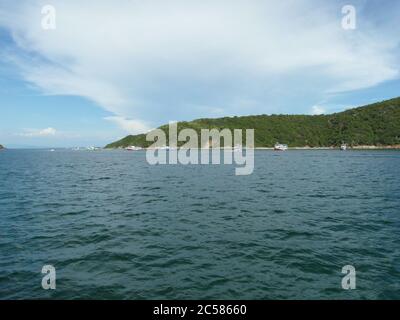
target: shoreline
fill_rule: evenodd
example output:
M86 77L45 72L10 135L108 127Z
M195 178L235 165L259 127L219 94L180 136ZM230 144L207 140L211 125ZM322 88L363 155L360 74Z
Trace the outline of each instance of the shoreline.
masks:
M358 146L348 147L347 151L352 150L400 150L400 145L381 146L377 146L361 145L362 146ZM288 147L288 150L340 150L340 147ZM275 151L274 147L255 147L254 150L266 150ZM121 147L117 148L103 148L103 150L125 150L125 148ZM217 148L215 149L224 150L233 150L233 148L224 148L220 147L222 148ZM143 148L140 150L155 150L155 148ZM211 150L214 148L195 148L199 150L207 149ZM243 147L243 149L248 149L245 147ZM182 148L176 148L179 150Z
M400 145L382 146L372 146L364 145L362 146L358 146L348 147L347 151L356 150L400 150ZM314 150L316 151L321 150L340 150L340 147L288 147L287 151L300 150L298 151L307 150L311 151ZM126 149L122 147L114 148L100 148L96 150L88 150L84 149L78 150L69 147L67 148L56 148L62 150L85 151L98 151L103 150L107 151L124 150ZM47 150L52 148L8 148L0 148L0 151L11 150ZM255 147L254 150L275 151L274 147ZM224 151L225 150L229 150L234 151L234 148L215 148L220 150ZM134 150L137 151L155 150L155 148L143 148L140 150ZM213 150L214 148L196 148L194 149L202 150L204 149ZM241 149L245 150L248 148L244 147ZM178 151L182 148L177 148Z
M400 150L400 145L382 146L373 146L363 145L361 146L355 146L351 147L349 146L347 150ZM288 150L340 150L340 148L338 147L289 147ZM257 147L256 150L274 150L274 148L261 147Z

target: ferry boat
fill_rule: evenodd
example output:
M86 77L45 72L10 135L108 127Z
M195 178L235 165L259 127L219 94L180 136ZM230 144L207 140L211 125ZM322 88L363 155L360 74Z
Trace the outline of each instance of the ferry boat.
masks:
M347 149L347 144L343 143L342 144L340 147L340 148L342 151L346 151Z
M288 145L284 144L276 143L274 147L274 150L277 151L286 151L288 149Z

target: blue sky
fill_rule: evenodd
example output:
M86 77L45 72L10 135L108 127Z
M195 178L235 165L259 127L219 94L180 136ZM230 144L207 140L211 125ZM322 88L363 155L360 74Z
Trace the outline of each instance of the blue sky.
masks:
M135 1L121 0L117 4L113 1L41 0L23 1L0 0L0 143L9 146L49 146L60 147L102 145L127 135L145 132L171 120L191 120L195 118L274 113L309 114L337 112L352 107L400 96L400 36L398 24L400 17L400 1L381 1L267 0L239 1L217 0L192 1L170 0ZM42 29L42 6L51 4L56 10L56 30ZM343 5L352 5L356 10L356 30L346 30L342 28Z

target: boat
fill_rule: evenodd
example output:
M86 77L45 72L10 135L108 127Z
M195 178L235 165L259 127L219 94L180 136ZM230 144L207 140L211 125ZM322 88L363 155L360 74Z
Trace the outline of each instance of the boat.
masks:
M125 148L125 150L130 151L138 151L143 149L140 147L133 146L129 146Z
M87 148L86 149L86 150L91 151L98 151L102 149L100 147L96 147L92 146Z
M347 149L347 144L343 143L342 144L340 147L340 148L342 151L346 151Z
M172 149L168 146L162 146L157 148L159 150L168 150Z
M274 150L277 151L286 151L288 149L288 145L284 144L276 143L274 147Z

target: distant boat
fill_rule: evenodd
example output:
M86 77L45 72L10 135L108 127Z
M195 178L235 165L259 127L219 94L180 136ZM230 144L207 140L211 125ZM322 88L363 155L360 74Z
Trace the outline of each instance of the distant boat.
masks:
M162 147L158 147L157 149L162 150L170 150L170 147L168 146L160 146Z
M340 147L340 148L342 151L346 151L347 149L347 144L343 143L342 144Z
M55 149L51 149L50 152L55 152Z
M98 147L90 146L92 147L88 147L87 150L90 151L98 151L102 149Z
M125 148L125 150L130 151L138 151L143 149L140 147L133 146L129 146Z
M284 151L288 150L288 145L284 144L276 143L274 147L274 150L279 151Z

